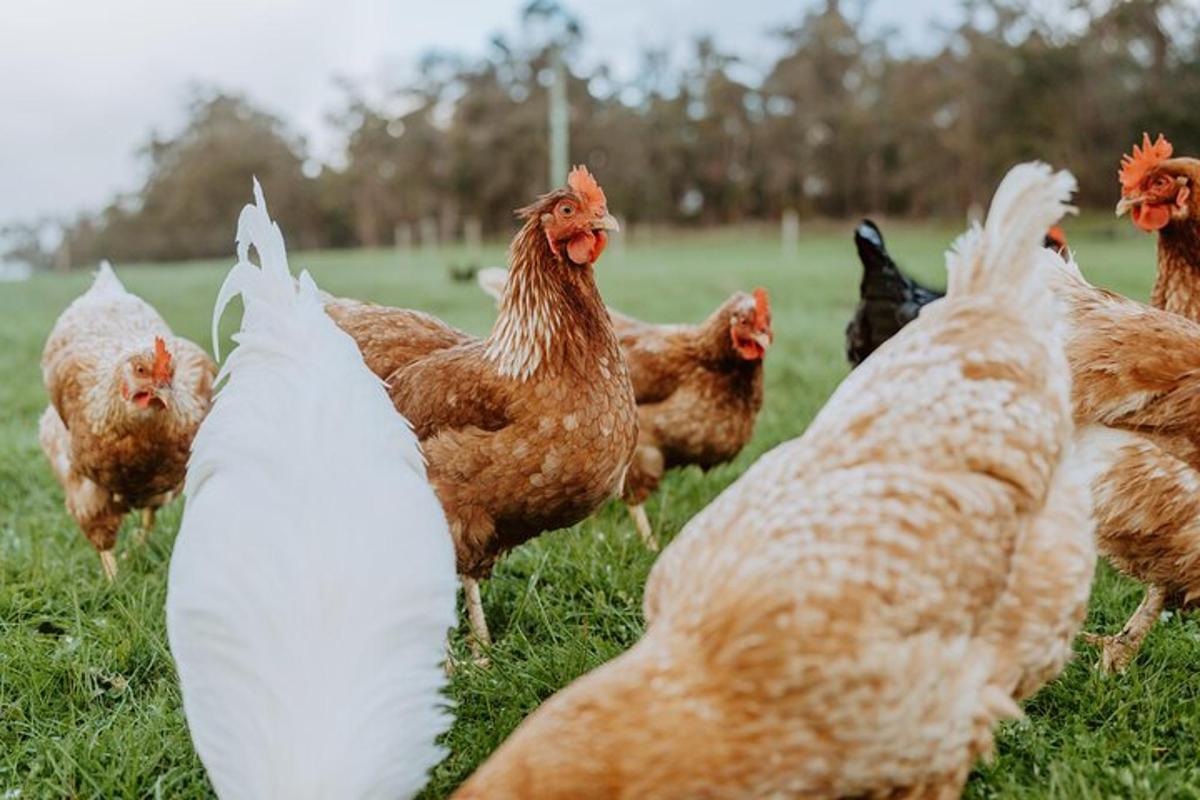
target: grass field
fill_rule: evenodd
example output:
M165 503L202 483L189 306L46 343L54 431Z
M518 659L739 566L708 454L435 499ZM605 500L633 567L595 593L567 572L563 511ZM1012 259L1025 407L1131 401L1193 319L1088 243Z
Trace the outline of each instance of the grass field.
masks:
M0 798L117 797L199 798L212 795L189 742L164 627L165 579L181 503L169 506L147 545L133 545L130 518L118 549L122 574L113 586L103 581L97 557L64 511L61 494L36 444L36 420L46 401L38 367L41 345L58 312L90 281L82 272L69 277L39 276L26 284L0 284ZM699 320L733 289L766 285L772 293L776 342L767 359L767 395L753 443L734 464L703 474L692 469L674 473L648 507L651 518L666 540L767 448L799 434L846 372L841 334L856 297L858 270L847 224L804 229L798 254L786 257L766 233L728 231L651 239L611 248L597 270L606 300L651 320ZM642 632L641 590L654 556L642 547L623 509L612 504L578 527L544 536L508 555L484 589L484 604L497 642L489 670L468 666L455 672L451 689L458 719L445 740L451 754L435 771L426 797L444 797L540 702L577 676L627 648ZM977 769L967 791L971 798L1200 798L1200 625L1174 615L1154 631L1136 664L1123 676L1105 679L1091 668L1096 654L1084 646L1063 677L1027 704L1027 719L1002 728L996 761ZM477 333L488 330L492 304L470 284L452 283L443 268L457 253L399 255L390 251L294 253L293 268L309 267L321 285L333 292L426 309ZM232 259L216 262L117 268L129 287L155 304L177 331L205 345L214 294ZM1154 244L1106 219L1067 226L1082 266L1095 282L1144 298L1154 273ZM920 276L941 284L941 252L955 231L945 228L893 226L886 231L894 254ZM1136 606L1141 589L1101 566L1091 608L1090 628L1113 631ZM499 245L487 253L493 263L503 256Z

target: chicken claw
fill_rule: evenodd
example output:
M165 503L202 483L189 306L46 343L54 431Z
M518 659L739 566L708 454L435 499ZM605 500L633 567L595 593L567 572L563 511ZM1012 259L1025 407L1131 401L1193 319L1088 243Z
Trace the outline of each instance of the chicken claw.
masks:
M1083 634L1084 641L1101 649L1100 667L1106 674L1123 673L1135 657L1146 637L1156 622L1163 609L1166 596L1162 588L1153 585L1147 589L1146 594L1138 608L1119 634L1112 636L1105 636L1094 634Z

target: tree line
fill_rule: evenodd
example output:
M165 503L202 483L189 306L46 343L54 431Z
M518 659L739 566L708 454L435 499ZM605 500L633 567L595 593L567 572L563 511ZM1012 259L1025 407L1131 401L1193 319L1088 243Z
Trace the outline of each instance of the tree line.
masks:
M345 137L345 150L338 166L314 166L303 140L282 121L235 94L202 90L193 97L183 132L145 144L149 175L140 190L65 225L58 261L93 265L98 259L153 260L226 255L231 225L248 194L247 176L255 173L267 188L274 212L298 247L382 246L473 232L496 236L512 229L512 210L563 179L548 175L547 85L556 56L567 64L571 161L587 163L602 180L612 208L633 224L711 225L777 218L786 211L836 217L868 213L920 216L955 215L986 200L995 182L1014 161L1038 158L1072 169L1080 180L1080 205L1112 208L1118 160L1142 131L1166 132L1180 153L1200 153L1200 85L1199 14L1188 0L1065 0L1050 12L1033 0L965 0L962 24L943 33L936 51L914 55L887 33L869 33L862 21L863 6L830 0L771 32L783 54L761 75L704 37L692 43L682 66L661 51L645 51L631 80L617 80L608 66L581 67L586 30L554 0L534 0L523 11L519 35L495 39L482 59L435 52L422 60L414 78L374 103L346 85L344 106L333 117ZM54 259L25 238L25 256L43 262Z

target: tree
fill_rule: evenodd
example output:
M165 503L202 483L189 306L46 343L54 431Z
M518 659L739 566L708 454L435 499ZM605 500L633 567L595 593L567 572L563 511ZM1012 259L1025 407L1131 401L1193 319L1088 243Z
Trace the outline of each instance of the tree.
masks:
M304 142L290 134L279 119L256 108L242 97L215 92L197 92L189 105L189 119L183 130L172 138L152 138L142 151L150 163L149 175L143 188L136 195L117 199L97 216L73 227L67 236L74 263L91 263L100 258L130 260L211 257L230 253L232 228L241 208L251 199L250 177L256 175L270 199L272 213L299 247L314 247L325 243L308 179L303 175Z

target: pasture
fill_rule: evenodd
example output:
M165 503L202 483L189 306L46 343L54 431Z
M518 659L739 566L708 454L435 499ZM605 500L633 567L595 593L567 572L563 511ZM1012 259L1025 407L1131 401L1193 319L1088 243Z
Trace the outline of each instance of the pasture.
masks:
M46 402L38 362L44 338L60 310L89 283L90 275L79 271L67 277L39 274L27 283L0 284L0 798L198 798L212 795L188 738L163 623L167 568L182 501L162 512L158 527L145 546L133 544L131 514L117 549L121 574L113 586L104 582L97 557L68 515L35 436L37 419ZM647 507L652 522L666 541L758 456L778 442L799 435L847 371L841 334L856 300L859 267L850 238L852 222L804 227L797 253L784 256L772 229L638 237L610 248L596 270L606 301L632 314L657 321L699 321L733 289L766 286L771 293L776 339L767 359L766 401L752 445L734 463L706 474L693 469L673 473ZM614 503L576 528L547 535L509 554L483 589L486 613L497 641L488 670L467 664L454 672L450 692L457 720L444 741L450 753L435 772L425 797L444 798L536 705L566 683L628 647L642 631L641 588L655 558L639 540L623 507ZM1172 616L1152 633L1139 658L1125 675L1107 679L1091 668L1096 654L1084 644L1064 675L1026 705L1027 718L1001 728L995 761L979 767L968 788L969 798L1198 798L1200 790L1200 619ZM433 252L357 251L294 253L291 266L311 269L319 284L331 292L425 309L475 333L487 332L493 305L473 284L450 281L445 266L464 257L458 250ZM175 330L210 348L208 333L213 300L231 259L168 265L115 265L128 287L156 305ZM1145 299L1154 274L1154 242L1109 219L1069 220L1066 228L1085 273L1096 283ZM917 277L942 285L941 253L956 232L953 227L883 225L892 254ZM1141 588L1100 565L1087 628L1114 632L1138 603ZM502 263L503 245L487 246L483 263ZM452 646L465 656L463 619ZM231 311L224 330L232 330L238 313ZM387 503L389 498L363 497L363 503ZM329 547L337 547L337 530L329 531Z

